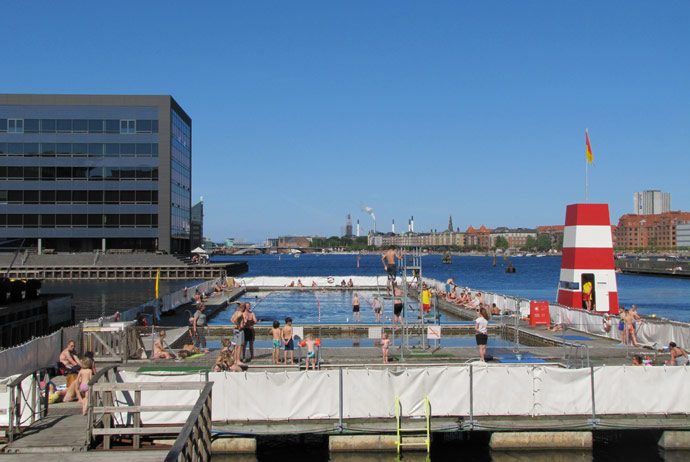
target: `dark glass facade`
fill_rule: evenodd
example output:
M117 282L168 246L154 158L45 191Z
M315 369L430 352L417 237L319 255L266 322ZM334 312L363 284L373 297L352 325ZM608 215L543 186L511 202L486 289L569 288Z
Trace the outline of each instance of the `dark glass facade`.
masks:
M170 96L21 95L0 95L0 238L5 241L22 238L26 245L65 251L89 251L95 249L128 248L185 252L189 250L189 230L191 219L191 120Z

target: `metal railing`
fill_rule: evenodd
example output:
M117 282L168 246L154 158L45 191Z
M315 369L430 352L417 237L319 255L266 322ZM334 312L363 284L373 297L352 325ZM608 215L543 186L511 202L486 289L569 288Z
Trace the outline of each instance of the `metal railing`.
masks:
M213 383L206 383L201 391L198 399L191 411L190 415L165 459L165 462L181 462L190 461L195 462L199 461L204 462L209 461L211 456L211 437L212 415L212 391Z
M39 372L44 369L40 369L25 373L18 377L6 386L9 390L8 423L8 430L7 435L10 442L14 441L20 434L22 426L27 423L31 424L46 417L48 409L47 389L46 392L46 399L42 399L41 394ZM28 389L24 390L23 381L31 375L31 379ZM24 415L27 407L30 413L23 421L22 416Z

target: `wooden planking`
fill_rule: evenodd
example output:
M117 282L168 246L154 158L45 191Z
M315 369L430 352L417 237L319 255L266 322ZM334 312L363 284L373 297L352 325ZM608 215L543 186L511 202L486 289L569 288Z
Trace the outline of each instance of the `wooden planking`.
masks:
M122 412L134 413L143 412L157 412L180 411L191 411L195 405L156 405L152 406L113 406L93 407L93 413L98 414L117 412Z
M181 426L176 426L156 427L150 426L152 427L144 427L138 428L128 427L106 428L93 428L93 435L144 435L167 434L178 434L184 428Z
M147 450L138 451L124 450L76 452L69 455L64 458L60 457L53 457L52 460L68 460L71 462L99 462L120 461L124 460L134 462L162 462L168 453L168 450ZM36 454L0 454L0 462L36 462L37 458Z
M93 385L93 390L98 392L111 391L148 391L152 390L157 391L196 390L204 389L205 382L128 382L129 383L122 382L120 383L98 383Z
M88 419L80 414L72 415L63 415L50 415L24 429L19 438L8 444L6 451L56 452L65 451L69 452L82 450L86 448L85 432ZM79 407L76 412L81 412Z

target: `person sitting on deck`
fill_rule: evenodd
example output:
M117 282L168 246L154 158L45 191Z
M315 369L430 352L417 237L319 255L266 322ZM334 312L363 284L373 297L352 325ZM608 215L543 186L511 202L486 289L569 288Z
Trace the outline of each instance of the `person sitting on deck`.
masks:
M669 350L671 355L671 359L670 364L674 366L684 366L690 364L688 353L682 348L678 347L675 342L669 342Z
M66 348L63 350L59 356L59 362L64 368L64 374L75 374L79 372L83 365L75 353L75 341L69 341Z
M354 285L352 278L351 280L350 278L347 284L347 287L353 287Z
M297 284L298 287L303 287L303 282L302 284L301 279L298 279Z
M312 282L311 286L314 287L318 287L317 283L315 282L317 281L312 281Z
M340 284L341 287L346 287L346 283L344 279L343 279Z
M175 357L174 353L171 352L166 349L163 343L166 336L166 331L159 331L159 338L154 341L154 350L153 359L174 359Z
M289 287L293 287L295 286L295 282L294 281L290 281L292 282L287 286Z

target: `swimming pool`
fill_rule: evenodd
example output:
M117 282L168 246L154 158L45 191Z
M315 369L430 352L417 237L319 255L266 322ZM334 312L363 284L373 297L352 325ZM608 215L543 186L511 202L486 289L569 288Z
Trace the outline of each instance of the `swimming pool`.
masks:
M378 296L383 305L383 323L391 323L393 316L393 300L382 298L385 293L379 294L373 291L345 290L310 290L306 289L302 291L297 290L265 291L247 293L237 301L244 302L249 302L258 319L271 322L277 320L283 324L286 317L291 317L296 324L337 323L348 323L353 321L352 300L355 293L359 294L360 302L360 315L362 323L370 324L375 322L375 315L372 307L373 299ZM232 304L213 318L209 324L229 324L229 320L238 305ZM457 321L458 319L442 312L440 322Z

